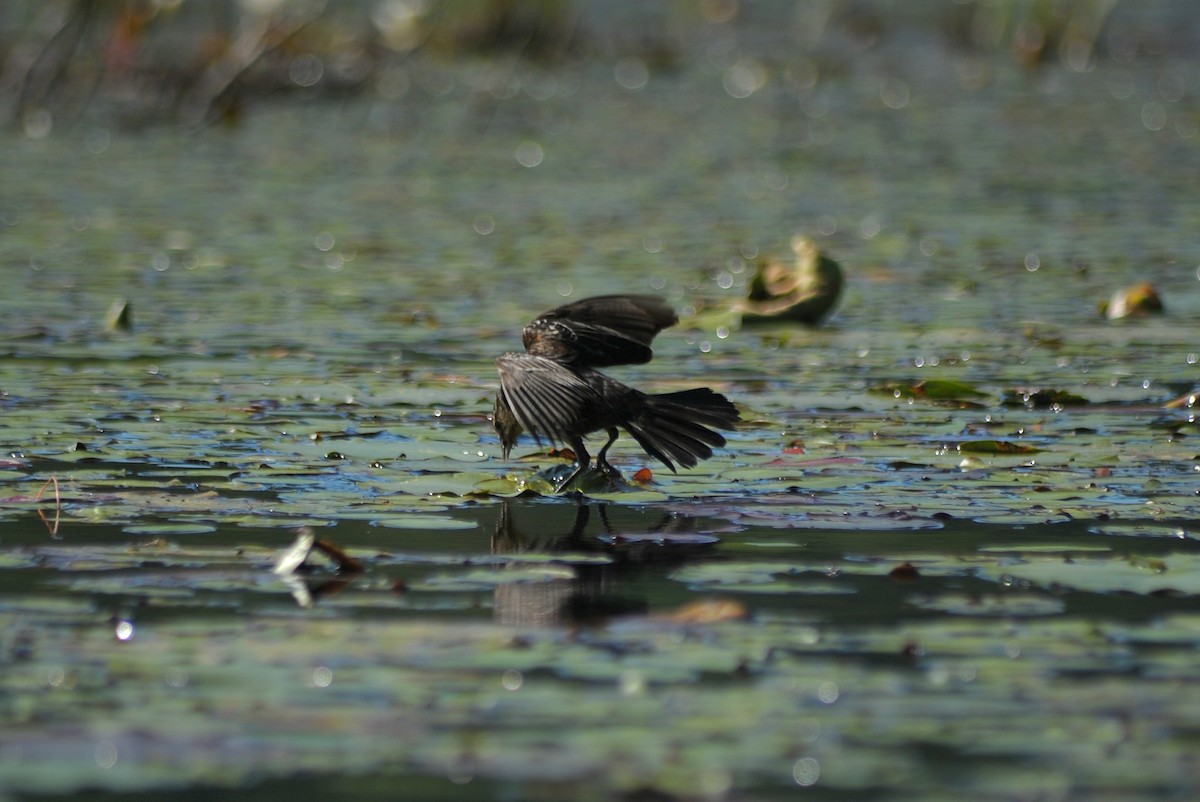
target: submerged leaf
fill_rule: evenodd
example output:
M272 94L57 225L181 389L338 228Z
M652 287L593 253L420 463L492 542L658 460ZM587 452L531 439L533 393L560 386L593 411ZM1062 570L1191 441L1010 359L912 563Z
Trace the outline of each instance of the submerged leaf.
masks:
M1042 449L1027 444L1004 440L987 439L983 440L964 441L958 444L957 448L961 453L974 454L1019 454L1017 455L1040 453Z
M931 379L913 383L901 382L888 382L871 389L874 393L891 395L897 398L911 398L939 402L951 402L974 403L989 396L989 394L964 381L941 379Z
M1075 407L1087 405L1089 401L1084 397L1066 390L1035 388L1015 389L1004 394L1001 399L1002 405L1013 407L1023 406L1033 409L1061 409L1067 407Z

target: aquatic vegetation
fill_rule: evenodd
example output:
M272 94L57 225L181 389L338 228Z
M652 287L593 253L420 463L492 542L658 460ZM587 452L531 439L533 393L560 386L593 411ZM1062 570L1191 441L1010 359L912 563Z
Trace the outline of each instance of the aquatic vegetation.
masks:
M1178 65L1150 57L1031 74L999 59L869 36L870 26L836 22L862 58L784 37L785 27L703 19L694 64L580 62L553 70L516 60L497 84L495 62L444 64L413 58L388 93L337 107L264 104L232 131L124 133L101 115L38 137L25 128L4 135L0 254L7 280L0 302L0 796L73 795L85 789L166 796L183 787L270 795L337 784L367 797L542 798L790 798L801 788L826 798L1147 799L1195 795L1200 694L1200 520L1197 515L1195 243L1193 97L1176 89ZM675 476L629 448L611 455L625 482L584 474L576 498L555 494L575 456L519 440L509 461L488 418L497 387L494 360L530 311L613 291L661 295L692 322L657 336L653 363L613 368L613 377L661 394L705 383L737 402L743 421L713 458ZM748 297L759 259L785 250L798 230L848 267L837 313L821 326L736 327L702 315ZM1129 280L1131 253L1171 312L1112 323L1097 316L1093 302Z

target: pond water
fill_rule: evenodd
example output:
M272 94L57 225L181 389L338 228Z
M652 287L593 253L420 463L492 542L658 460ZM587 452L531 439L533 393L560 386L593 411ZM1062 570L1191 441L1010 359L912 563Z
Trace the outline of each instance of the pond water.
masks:
M98 114L46 131L4 133L0 195L0 399L4 437L0 479L0 800L66 798L101 790L119 798L281 798L301 792L438 799L733 798L1081 800L1188 799L1200 789L1200 454L1191 404L1199 357L1200 63L1175 51L1102 61L1083 71L955 50L930 30L900 25L878 45L805 48L767 16L745 26L696 27L693 56L671 66L602 58L553 67L499 59L445 63L414 58L378 95L339 102L293 98L257 106L233 129L128 131ZM550 492L566 463L526 440L506 463L489 422L497 354L519 348L522 324L566 299L611 292L661 293L686 319L656 339L653 363L611 372L646 391L712 386L738 403L744 422L714 459L674 476L622 436L611 455L629 483L572 497ZM837 314L822 328L727 329L719 312L743 296L759 259L785 254L792 236L805 233L844 267L848 285ZM271 568L302 530L334 543L363 564L359 574L324 566L285 581ZM1115 290L1142 281L1157 287L1166 315L1108 322L1097 309ZM1172 17L1122 8L1127 29L1167 30ZM127 304L130 328L105 324L118 303Z

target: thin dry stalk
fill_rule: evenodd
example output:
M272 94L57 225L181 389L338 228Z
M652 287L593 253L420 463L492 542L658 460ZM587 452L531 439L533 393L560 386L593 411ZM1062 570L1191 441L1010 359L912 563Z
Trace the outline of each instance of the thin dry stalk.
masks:
M56 476L52 475L43 485L35 497L35 501L40 502L47 488L52 485L54 489L54 494L55 504L53 521L48 520L44 510L39 508L37 512L39 517L46 526L51 537L57 538L61 516L62 505L59 484Z

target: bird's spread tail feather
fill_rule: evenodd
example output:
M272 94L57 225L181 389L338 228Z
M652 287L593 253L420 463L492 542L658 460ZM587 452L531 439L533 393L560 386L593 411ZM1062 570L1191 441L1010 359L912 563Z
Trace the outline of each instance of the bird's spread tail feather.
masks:
M725 445L725 437L709 428L733 429L740 418L736 408L726 397L706 387L677 392L647 396L645 410L624 426L647 453L663 463L674 472L676 463L687 468L693 467L701 460L713 456L712 448Z

